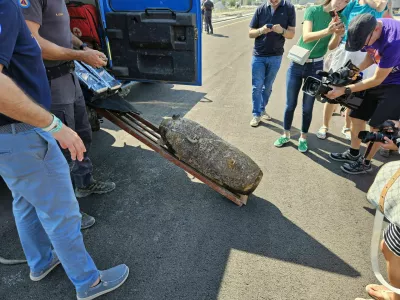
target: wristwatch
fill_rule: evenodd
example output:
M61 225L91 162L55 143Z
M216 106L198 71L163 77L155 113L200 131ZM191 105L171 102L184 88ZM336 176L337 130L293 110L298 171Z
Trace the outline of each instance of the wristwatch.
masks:
M352 94L352 90L348 87L345 87L344 95L345 94L347 96L351 94Z
M82 43L79 48L81 49L79 50L83 50L87 47L89 46L85 43Z

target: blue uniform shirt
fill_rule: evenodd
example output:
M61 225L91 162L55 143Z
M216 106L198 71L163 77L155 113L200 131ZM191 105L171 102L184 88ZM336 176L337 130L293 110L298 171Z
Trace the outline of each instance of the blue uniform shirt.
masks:
M250 28L254 28L257 29L262 27L267 24L280 24L285 29L296 26L296 16L294 7L288 0L281 0L280 4L276 10L272 12L272 8L270 4L266 3L258 7L250 23ZM281 35L271 31L270 33L259 36L255 40L253 55L256 56L279 56L283 55L284 49L285 38Z
M42 58L41 50L36 40L32 35L26 24L23 16L20 10L20 5L29 5L29 1L0 0L0 64L4 65L3 73L9 77L33 100L46 109L50 110L51 99L51 95L48 81ZM1 114L0 113L0 126L17 122Z

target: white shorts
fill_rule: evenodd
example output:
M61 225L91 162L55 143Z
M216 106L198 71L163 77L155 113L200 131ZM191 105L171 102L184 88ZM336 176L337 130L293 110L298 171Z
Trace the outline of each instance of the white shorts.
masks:
M345 50L345 43L341 43L330 55L332 55L331 60L330 66L326 67L326 71L331 69L335 71L346 64L348 60L351 60L353 64L357 66L361 64L367 54L367 53L359 51L355 52L350 52ZM378 65L374 64L363 71L363 79L372 77Z

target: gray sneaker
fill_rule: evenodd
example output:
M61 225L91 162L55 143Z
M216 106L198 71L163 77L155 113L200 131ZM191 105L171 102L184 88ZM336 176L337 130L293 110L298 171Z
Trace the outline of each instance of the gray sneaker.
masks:
M266 111L263 111L261 114L261 119L268 121L271 121L272 119L272 118L268 113L267 115Z
M116 187L115 183L111 182L103 182L94 180L93 183L88 186L81 188L76 188L75 190L75 194L77 198L81 198L86 197L92 194L103 194L108 193L114 190Z
M52 270L60 264L60 262L56 253L54 252L56 251L52 251L52 259L49 265L43 270L39 272L30 272L30 279L33 281L39 281L46 277Z
M250 126L255 127L257 127L259 124L261 120L261 117L254 116L251 121L250 124Z
M87 214L82 211L81 212L80 212L82 216L81 225L81 230L87 229L91 227L95 224L95 218Z
M349 149L342 153L330 153L330 158L336 161L346 162L350 162L351 163L357 161L361 157L361 153L356 156L354 156L350 154L350 150Z
M365 164L364 159L363 157L359 157L361 158L352 163L345 163L341 168L343 171L349 174L355 175L360 174L365 174L371 171L372 171L372 166L370 162L367 166L367 164Z
M86 291L82 291L77 293L77 300L89 300L94 299L100 296L110 292L116 289L122 285L128 277L129 273L129 268L123 264L104 271L100 271L100 280L99 284L95 286L90 288Z

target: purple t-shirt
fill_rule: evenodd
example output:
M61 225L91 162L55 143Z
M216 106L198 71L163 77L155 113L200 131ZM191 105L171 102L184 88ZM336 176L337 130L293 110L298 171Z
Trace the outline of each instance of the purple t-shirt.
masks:
M382 33L380 38L366 50L371 54L380 68L394 68L391 72L383 82L382 84L393 84L400 85L400 21L392 19L386 18L377 19L383 23Z

